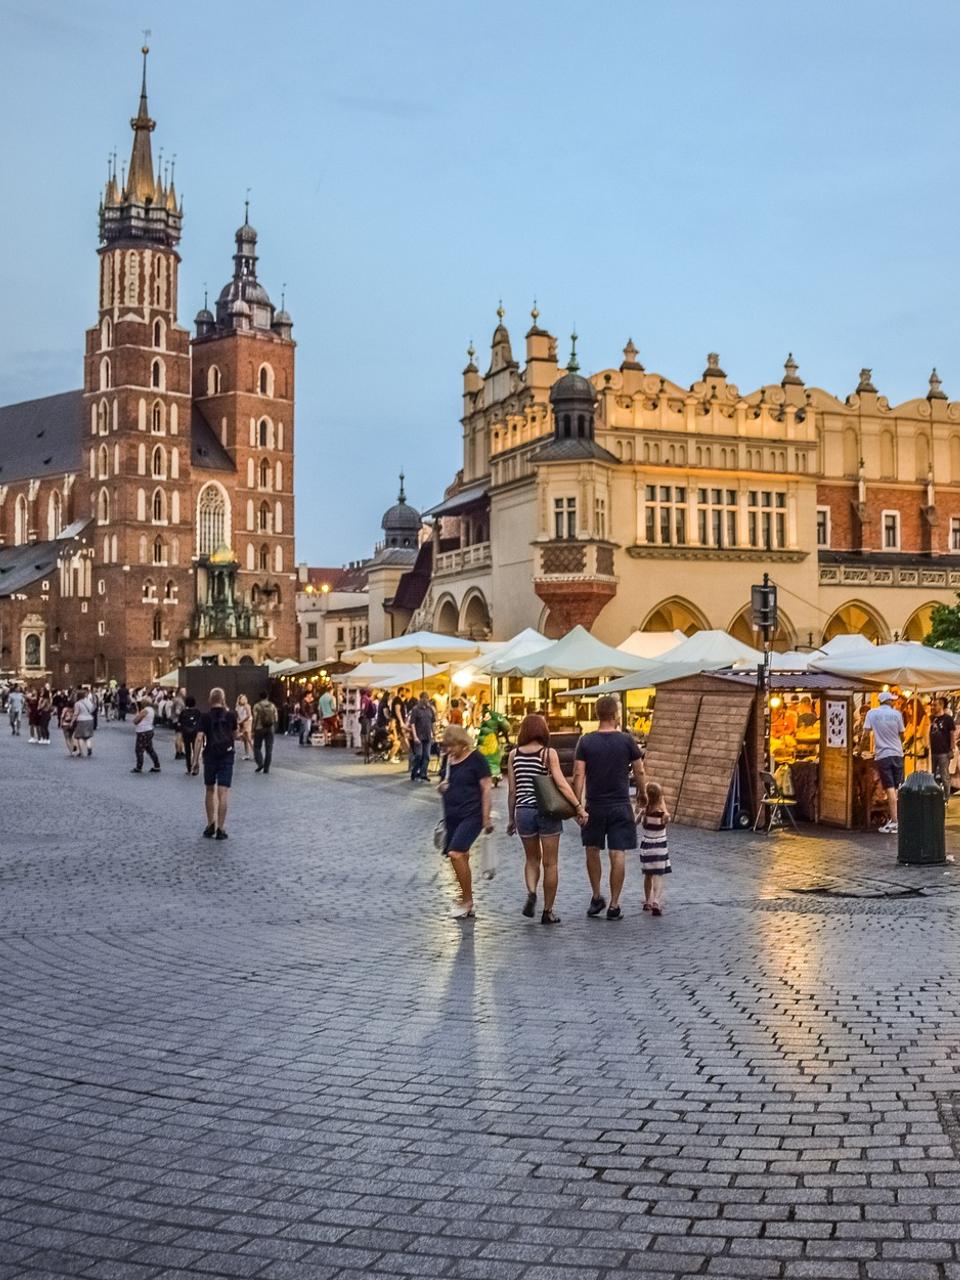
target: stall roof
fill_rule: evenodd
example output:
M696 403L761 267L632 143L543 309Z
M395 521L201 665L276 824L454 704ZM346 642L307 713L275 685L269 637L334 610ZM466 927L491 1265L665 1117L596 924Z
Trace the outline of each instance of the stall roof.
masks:
M769 675L769 689L775 690L804 692L833 691L859 692L875 689L875 684L850 676L837 675L822 671L813 671L793 673L774 671ZM659 683L665 686L695 674L707 678L715 679L749 688L756 688L757 676L755 671L726 669L675 676Z

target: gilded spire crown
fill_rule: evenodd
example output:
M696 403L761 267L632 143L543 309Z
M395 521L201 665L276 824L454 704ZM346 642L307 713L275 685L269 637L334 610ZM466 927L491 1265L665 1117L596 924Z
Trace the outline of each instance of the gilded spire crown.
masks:
M101 203L100 220L101 241L107 243L122 240L142 240L171 247L179 241L183 205L178 203L171 169L168 183L161 168L155 175L150 135L156 127L149 113L146 79L148 48L145 44L141 50L143 60L138 111L130 122L134 134L129 165L119 185L116 178L116 161L114 157Z

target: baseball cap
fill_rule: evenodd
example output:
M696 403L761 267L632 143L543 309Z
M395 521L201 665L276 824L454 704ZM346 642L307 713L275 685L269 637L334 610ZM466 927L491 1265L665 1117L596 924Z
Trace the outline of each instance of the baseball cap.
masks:
M894 694L888 691L884 691L879 694L878 699L879 703L888 703L895 702L896 698Z

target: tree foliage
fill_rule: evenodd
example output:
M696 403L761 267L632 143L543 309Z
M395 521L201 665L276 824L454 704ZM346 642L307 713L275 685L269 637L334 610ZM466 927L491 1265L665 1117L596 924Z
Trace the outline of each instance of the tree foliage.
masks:
M960 653L960 593L957 594L958 603L953 605L938 604L932 609L930 633L924 638L925 645Z

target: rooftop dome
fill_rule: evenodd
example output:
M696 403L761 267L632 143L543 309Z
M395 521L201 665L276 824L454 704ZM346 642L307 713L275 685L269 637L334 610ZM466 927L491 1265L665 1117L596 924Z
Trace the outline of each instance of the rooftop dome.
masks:
M401 472L398 501L385 512L382 518L381 527L385 535L385 544L389 547L398 547L415 548L422 523L421 514L407 503L404 488L404 476Z
M553 385L550 392L550 399L552 403L563 400L580 399L592 404L595 398L595 389L588 379L576 372L568 372Z
M581 401L592 406L596 397L595 389L589 380L580 374L576 353L577 336L574 332L571 336L571 353L566 372L550 389L550 399L552 404L567 401Z

